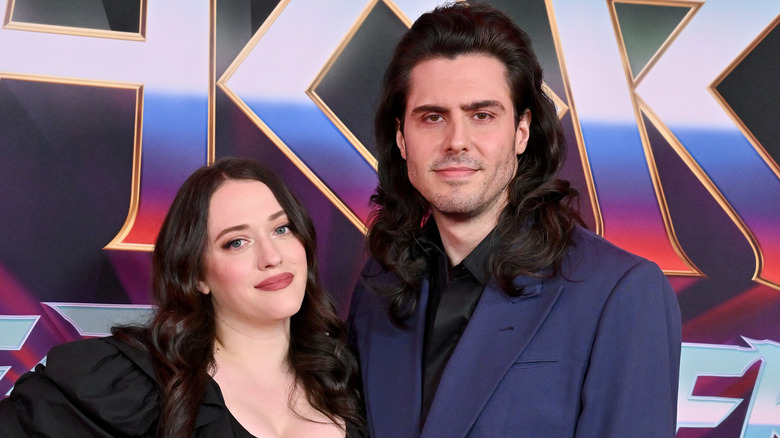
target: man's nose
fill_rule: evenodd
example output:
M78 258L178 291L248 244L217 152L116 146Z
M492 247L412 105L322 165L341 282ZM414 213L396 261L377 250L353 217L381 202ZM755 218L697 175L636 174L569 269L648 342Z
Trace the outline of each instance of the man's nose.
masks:
M469 144L468 127L467 122L458 118L453 118L447 125L447 137L444 144L445 151L449 153L458 153L467 149Z

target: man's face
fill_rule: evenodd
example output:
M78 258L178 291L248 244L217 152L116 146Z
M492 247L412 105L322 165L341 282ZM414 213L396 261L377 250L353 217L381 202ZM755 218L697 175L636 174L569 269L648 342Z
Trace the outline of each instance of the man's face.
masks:
M516 155L523 152L527 144L531 114L526 112L515 127L513 106L505 66L496 57L475 54L458 56L454 59L434 58L420 62L412 69L403 126L398 127L396 138L401 155L406 161L410 182L430 203L433 214L456 220L468 220L483 217L496 221L507 200L507 186L517 170Z

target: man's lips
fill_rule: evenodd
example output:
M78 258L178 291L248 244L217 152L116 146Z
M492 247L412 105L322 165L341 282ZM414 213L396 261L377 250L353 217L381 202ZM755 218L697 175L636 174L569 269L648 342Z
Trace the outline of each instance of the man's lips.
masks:
M283 273L268 278L255 286L255 288L260 290L267 291L276 291L284 288L288 286L292 281L295 276L291 273Z
M446 177L453 178L464 177L469 176L477 172L477 169L472 168L467 166L445 166L447 167L435 168L433 169L437 174Z

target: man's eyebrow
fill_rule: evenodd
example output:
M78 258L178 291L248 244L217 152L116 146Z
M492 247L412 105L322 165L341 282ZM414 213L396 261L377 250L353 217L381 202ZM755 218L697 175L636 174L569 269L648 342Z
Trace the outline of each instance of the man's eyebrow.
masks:
M497 100L488 99L465 104L460 106L461 110L468 112L486 108L497 108L501 110L505 109L503 104ZM421 105L411 110L411 114L415 115L430 112L446 114L450 110L442 106L431 104L427 104L425 105Z
M411 112L412 115L415 115L428 112L446 113L450 111L444 107L436 105L422 105L413 109Z
M483 101L478 101L465 105L461 105L461 110L468 112L473 111L484 108L488 108L492 107L497 108L503 110L505 109L502 103L496 100L481 100Z

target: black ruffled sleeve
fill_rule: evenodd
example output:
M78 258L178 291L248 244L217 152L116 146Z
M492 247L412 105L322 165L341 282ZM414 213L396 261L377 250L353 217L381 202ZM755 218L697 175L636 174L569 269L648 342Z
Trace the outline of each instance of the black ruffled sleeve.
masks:
M54 347L48 354L46 366L38 365L34 372L27 373L18 379L10 397L0 403L0 421L4 426L0 436L84 437L154 436L157 417L159 413L158 390L149 361L142 353L111 338L78 341ZM16 435L13 431L24 432L24 435Z

